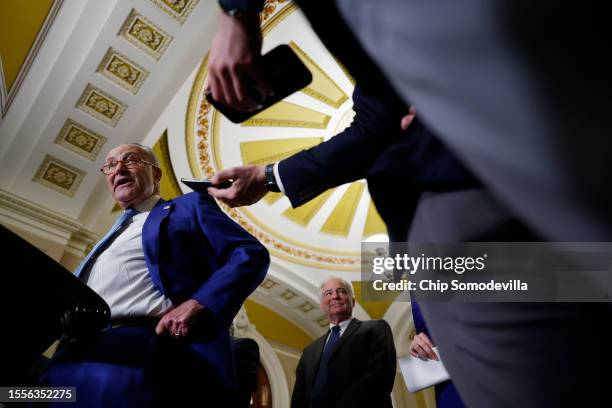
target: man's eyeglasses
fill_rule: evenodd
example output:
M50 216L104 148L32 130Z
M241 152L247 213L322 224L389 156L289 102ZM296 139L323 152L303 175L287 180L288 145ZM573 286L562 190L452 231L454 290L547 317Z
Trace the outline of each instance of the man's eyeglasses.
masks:
M110 175L116 171L119 163L123 163L126 168L131 169L138 167L144 164L150 165L154 167L158 167L154 163L143 160L136 157L129 157L123 160L118 160L108 163L101 167L101 171L106 175Z

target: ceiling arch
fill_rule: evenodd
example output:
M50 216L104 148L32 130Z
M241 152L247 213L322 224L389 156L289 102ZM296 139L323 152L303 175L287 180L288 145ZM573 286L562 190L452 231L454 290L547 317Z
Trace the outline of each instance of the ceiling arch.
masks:
M64 0L40 0L23 2L9 1L0 2L0 115L4 116L27 73L38 51Z

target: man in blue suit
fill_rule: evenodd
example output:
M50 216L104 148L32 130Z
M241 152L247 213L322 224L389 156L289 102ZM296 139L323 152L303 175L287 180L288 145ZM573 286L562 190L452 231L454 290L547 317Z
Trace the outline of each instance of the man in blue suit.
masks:
M148 148L138 144L124 144L110 151L102 168L109 190L124 210L124 215L79 266L76 274L104 298L111 308L112 327L94 336L64 341L41 382L46 386L76 386L77 400L83 406L149 406L194 401L217 404L228 402L235 387L234 367L228 328L242 303L264 278L269 264L269 253L258 241L225 215L210 196L193 192L167 202L159 198L159 184L162 173L154 153Z

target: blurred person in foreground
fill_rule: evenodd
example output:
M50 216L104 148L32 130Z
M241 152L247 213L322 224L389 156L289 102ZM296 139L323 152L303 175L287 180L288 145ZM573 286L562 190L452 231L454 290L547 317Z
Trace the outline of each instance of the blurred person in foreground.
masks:
M427 2L396 0L367 1L339 0L334 2L298 1L317 35L363 87L380 94L393 93L417 107L420 117L484 184L488 190L425 193L420 199L406 239L417 242L491 241L612 241L612 189L604 174L610 173L610 123L605 112L610 86L608 66L597 63L599 50L606 48L605 12L600 7L582 7L571 3L485 0ZM425 320L444 357L445 365L468 407L514 406L547 407L601 403L601 394L578 392L586 388L605 389L604 368L612 364L612 354L605 345L612 341L611 333L601 322L612 318L611 304L491 303L486 304L435 302L421 304ZM224 13L210 53L211 89L216 99L248 110L251 101L244 97L247 82L256 79L261 43L259 25L248 22L256 16L262 1L220 0ZM573 352L584 344L579 334L584 326L597 328L591 346L603 350L598 359L585 359ZM543 338L564 339L553 343L541 342ZM589 142L575 135L587 133ZM265 91L265 80L257 84ZM575 279L588 279L579 273Z

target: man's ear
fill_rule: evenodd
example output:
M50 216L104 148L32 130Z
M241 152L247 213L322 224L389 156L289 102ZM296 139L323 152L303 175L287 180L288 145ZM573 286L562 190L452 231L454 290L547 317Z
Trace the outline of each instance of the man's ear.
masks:
M161 169L157 168L158 167L153 167L153 175L155 183L159 183L162 177L162 173Z

